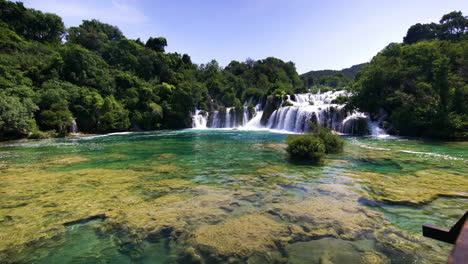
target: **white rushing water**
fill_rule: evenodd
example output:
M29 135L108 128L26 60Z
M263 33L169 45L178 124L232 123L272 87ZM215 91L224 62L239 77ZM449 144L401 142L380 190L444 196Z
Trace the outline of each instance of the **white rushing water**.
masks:
M348 112L344 109L344 105L332 103L337 97L350 95L345 91L339 91L335 92L329 91L329 92L313 94L314 93L296 94L293 96L288 96L286 100L289 106L280 107L272 113L267 122L262 125L261 121L264 113L262 105L258 105L253 109L244 106L242 111L231 108L227 108L222 111L216 111L209 113L202 111L196 110L192 117L193 123L193 128L199 129L214 128L231 128L247 130L253 130L266 129L297 133L307 132L311 130L309 121L328 127L339 133L346 134L361 134L383 137L387 136L384 130L377 125L380 121L372 122L368 114L357 112Z

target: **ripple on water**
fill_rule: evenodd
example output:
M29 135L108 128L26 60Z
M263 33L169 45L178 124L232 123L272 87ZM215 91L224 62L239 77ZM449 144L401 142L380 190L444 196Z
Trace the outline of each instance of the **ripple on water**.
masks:
M284 150L285 135L260 131L184 131L118 133L83 138L40 140L4 144L0 146L0 194L0 258L12 262L34 262L39 263L72 262L152 263L157 259L163 263L187 262L243 262L256 263L275 262L302 263L308 260L339 262L343 259L358 263L443 263L450 248L422 238L419 232L420 225L426 223L449 227L467 207L466 149L454 143L426 142L417 140L356 138L346 139L345 153L331 156L320 166L290 163ZM105 214L105 219L85 222L79 220ZM81 224L63 226L69 222Z

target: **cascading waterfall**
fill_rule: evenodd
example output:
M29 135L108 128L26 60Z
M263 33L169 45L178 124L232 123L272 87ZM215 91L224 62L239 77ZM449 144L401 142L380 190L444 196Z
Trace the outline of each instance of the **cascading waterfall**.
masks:
M249 106L245 106L241 109L237 109L230 107L218 111L214 111L208 114L207 112L196 109L192 116L192 124L193 128L201 129L212 128L239 128L247 126L249 122L253 120L253 119L258 113L260 106L257 106L249 111Z
M202 129L207 128L207 113L200 110L196 110L194 114L192 116L193 123L193 127L196 128Z
M334 103L335 99L340 96L349 96L349 92L341 91L334 92L330 91L328 92L315 94L311 93L288 95L285 100L288 106L280 107L272 112L265 125L261 126L261 121L263 114L263 106L259 104L253 109L246 106L243 107L242 111L231 107L209 113L196 109L192 117L193 121L193 128L199 129L212 128L233 128L249 130L268 129L298 133L307 132L311 130L309 121L328 127L339 133L355 135L372 135L379 136L386 135L385 131L378 126L378 122L372 122L370 118L367 114L358 112L349 112L344 109L344 105Z

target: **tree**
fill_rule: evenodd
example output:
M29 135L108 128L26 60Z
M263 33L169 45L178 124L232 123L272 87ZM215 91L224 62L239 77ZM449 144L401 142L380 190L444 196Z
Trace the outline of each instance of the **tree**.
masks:
M67 40L68 42L78 44L88 49L93 50L98 50L102 49L105 44L110 41L117 40L124 38L124 36L118 27L103 23L97 20L93 19L94 20L84 20L82 24L78 27L71 27L68 31Z
M96 91L88 88L80 88L79 95L80 93L80 97L75 100L71 107L74 114L76 118L77 124L81 131L88 132L96 132L99 124L99 118L101 114L103 103L104 105L104 100L100 94Z
M447 139L462 139L467 136L466 129L468 116L466 111L460 111L466 103L467 99L463 95L463 88L467 82L463 75L463 68L466 60L467 40L430 40L407 45L395 44L390 45L372 59L370 64L361 71L353 87L354 96L350 98L351 104L364 112L369 112L373 115L378 115L382 109L388 114L388 121L396 128L393 132L408 136L416 136L433 137Z
M130 124L128 116L128 112L121 104L117 102L113 96L109 96L104 99L104 101L100 111L102 113L99 117L98 129L100 132L123 131L129 128Z
M31 99L27 98L22 100L18 97L5 94L5 93L0 91L0 140L4 140L9 137L13 137L24 136L33 131L36 125L35 120L33 119L35 111L39 108L33 103Z
M67 132L67 127L72 125L74 119L72 114L68 108L68 103L64 100L52 104L50 108L46 110L42 110L39 115L40 119L40 127L44 130L48 130L55 129L59 134L63 134Z
M403 40L403 43L408 44L413 44L423 40L428 40L433 39L437 37L438 25L434 24L435 23L429 24L421 24L419 23L414 25L409 28L406 35Z
M244 62L234 62L224 69L214 60L205 65L195 66L188 54L166 53L167 40L163 37L151 38L144 44L139 40L127 39L117 27L94 20L85 20L80 26L69 28L66 43L60 41L64 32L61 17L24 7L23 3L0 0L0 89L2 96L3 110L0 114L2 135L27 136L32 130L35 136L40 137L55 134L39 132L36 122L42 130L53 129L63 133L71 119L75 118L80 131L93 133L125 130L131 126L135 129L185 128L191 125L190 114L194 107L210 111L231 107L243 113L243 106L249 101L251 111L255 104L277 89L284 94L302 91L304 86L296 71L294 63L272 58L256 61L249 59Z
M167 45L167 41L165 38L161 37L156 38L150 37L147 41L145 45L146 47L151 49L157 52L165 52L165 48Z
M440 21L441 27L441 36L443 39L447 39L451 40L458 39L464 34L468 33L468 19L462 15L462 11L454 11L450 13L445 15L444 15Z
M46 15L40 11L25 8L22 2L11 2L3 0L0 0L0 20L1 20L9 25L20 35L28 39L37 41L57 43L61 41L65 33L65 28L62 20L58 15L46 13Z

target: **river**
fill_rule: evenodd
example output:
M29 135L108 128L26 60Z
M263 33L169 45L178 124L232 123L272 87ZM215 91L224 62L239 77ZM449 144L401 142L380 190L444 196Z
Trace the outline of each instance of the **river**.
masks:
M346 142L343 154L328 156L322 164L314 165L289 161L284 143L287 134L261 131L186 129L188 130L124 133L57 139L5 142L0 145L0 257L1 263L299 263L444 263L451 249L450 245L422 237L421 224L431 224L449 228L468 208L468 142L451 143L399 137L342 137Z

